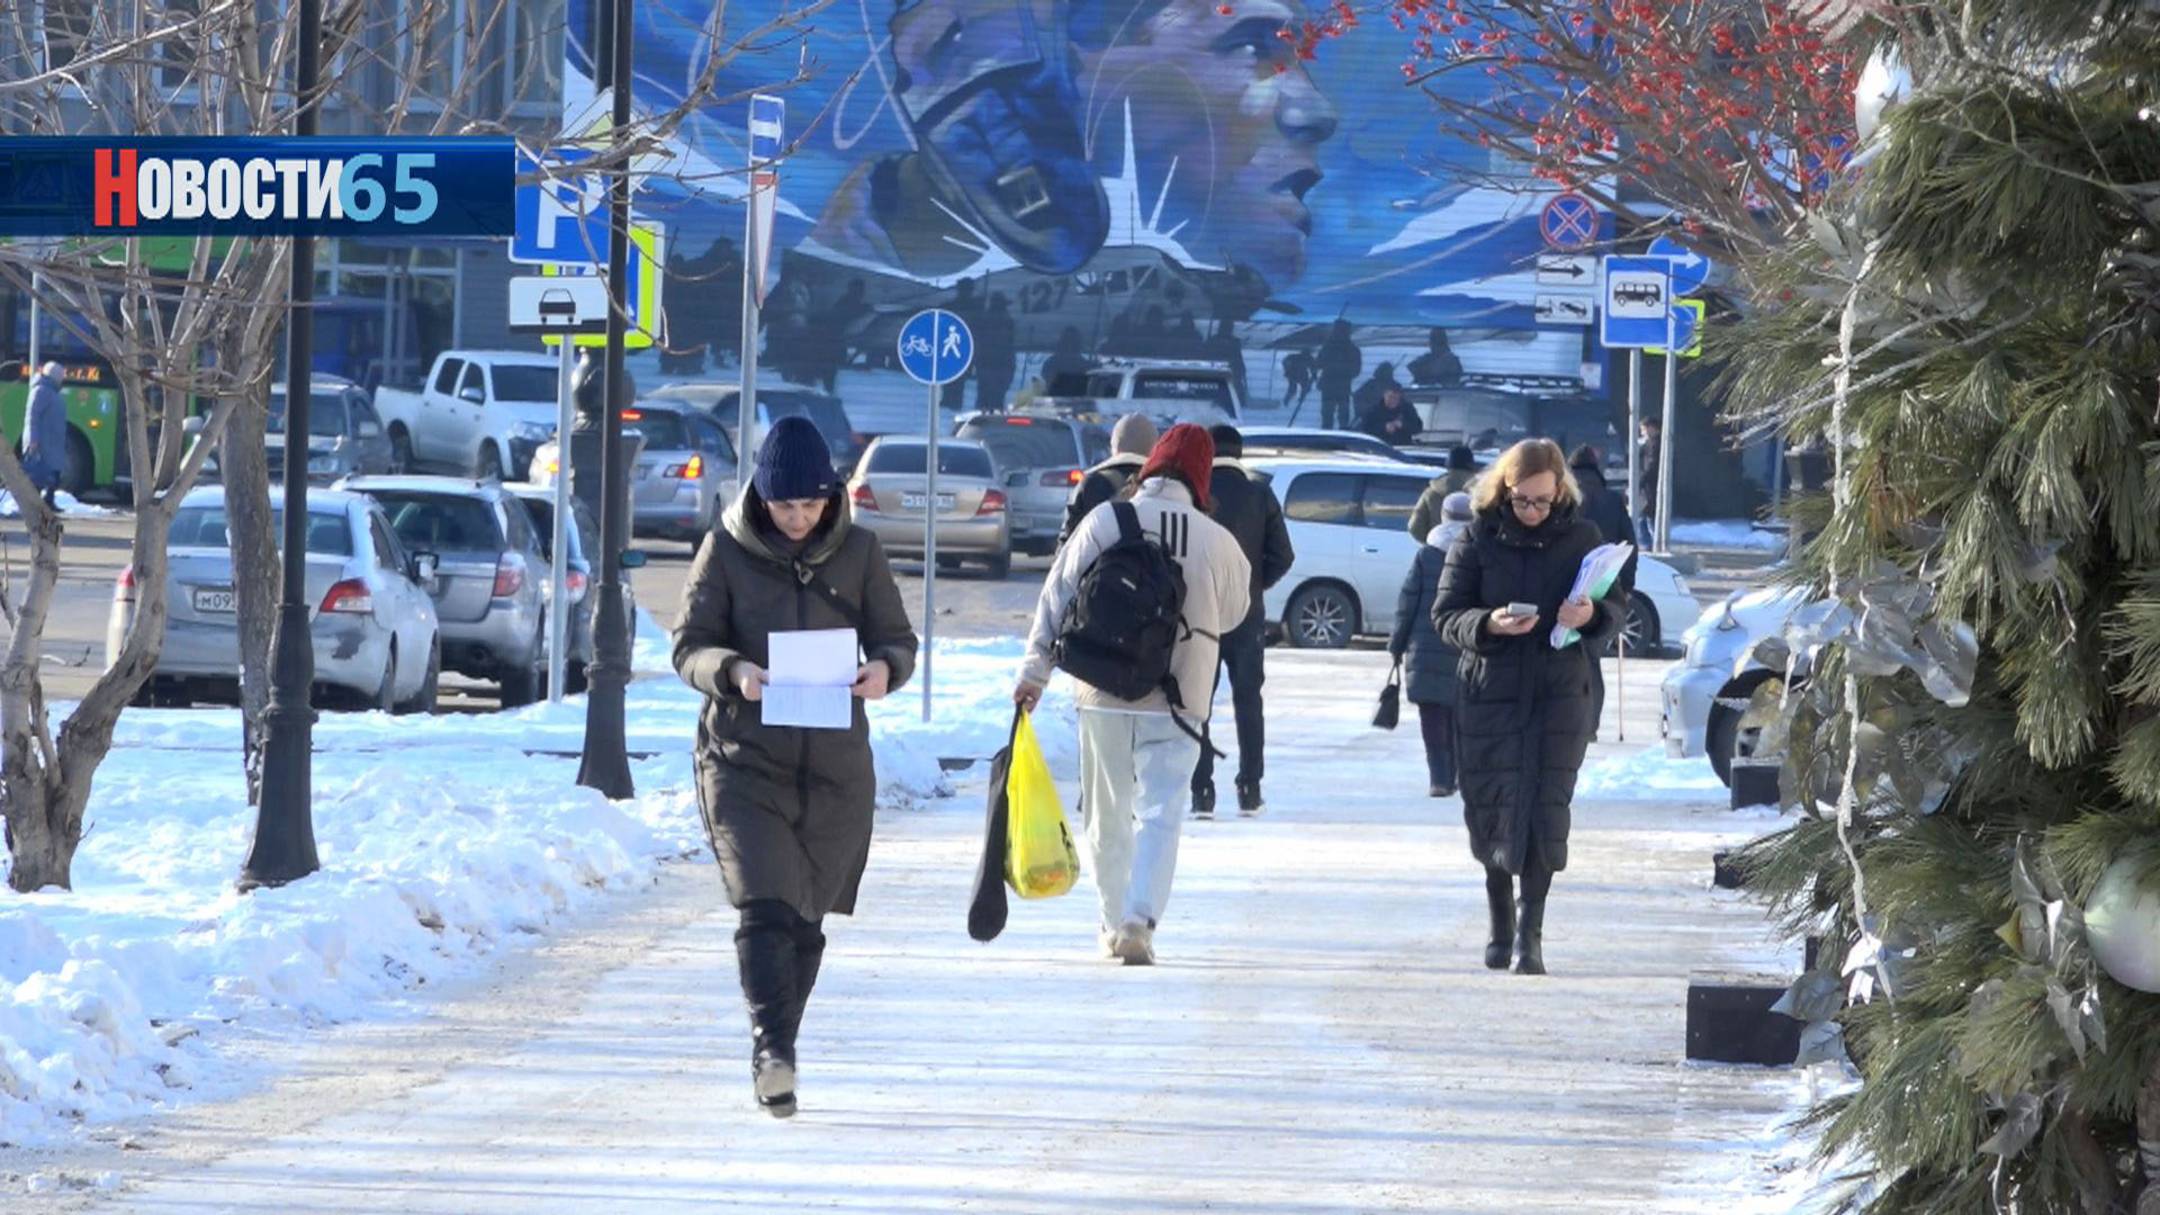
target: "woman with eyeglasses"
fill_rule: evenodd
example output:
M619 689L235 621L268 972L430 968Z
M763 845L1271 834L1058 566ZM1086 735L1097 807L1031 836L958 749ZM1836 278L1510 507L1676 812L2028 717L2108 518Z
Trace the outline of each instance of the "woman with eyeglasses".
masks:
M1582 559L1603 541L1597 526L1579 515L1580 495L1561 449L1548 439L1519 442L1498 459L1473 487L1474 521L1447 553L1432 614L1441 638L1462 651L1456 719L1458 776L1472 852L1484 867L1492 931L1484 959L1489 969L1507 969L1512 946L1517 974L1543 975L1542 923L1553 875L1566 866L1571 803L1578 772L1596 725L1590 662L1622 620L1607 604L1569 599ZM1550 639L1555 622L1581 632L1582 640L1556 650Z

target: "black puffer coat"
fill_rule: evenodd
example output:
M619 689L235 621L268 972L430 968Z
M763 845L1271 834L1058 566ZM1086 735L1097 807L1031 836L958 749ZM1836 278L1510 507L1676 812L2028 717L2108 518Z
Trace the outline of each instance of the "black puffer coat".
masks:
M1441 576L1432 618L1442 638L1463 651L1457 719L1460 780L1472 850L1479 862L1520 875L1533 848L1553 871L1565 869L1572 797L1578 772L1595 727L1589 653L1583 641L1554 651L1549 635L1585 555L1602 542L1598 528L1563 506L1536 529L1523 527L1510 507L1502 505L1482 513L1450 549ZM1522 637L1496 637L1484 627L1490 611L1513 602L1535 602L1541 614L1538 627ZM1583 636L1595 648L1621 623L1609 606L1599 601Z
M1454 540L1467 530L1468 524L1457 522L1436 527L1427 543L1420 548L1400 592L1395 626L1388 652L1404 665L1402 694L1413 703L1454 707L1458 701L1461 652L1441 639L1434 624L1433 610L1447 553Z
M913 673L919 645L879 540L851 524L839 490L799 555L787 555L776 535L761 526L765 513L752 488L728 512L723 523L704 538L691 568L672 657L680 677L707 696L697 735L696 770L702 812L731 902L737 908L754 899L782 899L807 919L852 911L871 840L877 786L863 702L855 700L850 729L807 729L763 724L760 704L743 699L731 681L730 668L738 659L768 666L770 635L781 630L856 628L864 659L883 659L891 669L890 688L897 691Z

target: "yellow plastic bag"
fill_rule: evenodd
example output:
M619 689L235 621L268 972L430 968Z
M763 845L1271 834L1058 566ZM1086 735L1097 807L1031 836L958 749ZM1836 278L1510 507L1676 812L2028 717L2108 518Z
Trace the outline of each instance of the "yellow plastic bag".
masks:
M1021 898L1049 898L1067 893L1076 882L1080 868L1077 850L1070 834L1059 795L1028 716L1022 713L1016 720L1006 783L1007 817L1006 881Z

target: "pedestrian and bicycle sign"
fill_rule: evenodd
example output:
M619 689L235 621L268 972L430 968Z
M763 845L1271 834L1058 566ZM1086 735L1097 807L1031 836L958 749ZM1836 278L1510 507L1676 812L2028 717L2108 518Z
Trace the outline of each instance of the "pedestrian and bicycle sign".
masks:
M903 369L918 382L934 386L950 383L964 376L972 362L973 342L970 329L957 314L941 309L926 309L914 315L903 325L897 341L898 353Z
M1548 201L1541 212L1539 225L1542 238L1548 246L1560 250L1576 250L1588 247L1597 240L1600 223L1599 213L1589 199L1574 193L1563 193Z

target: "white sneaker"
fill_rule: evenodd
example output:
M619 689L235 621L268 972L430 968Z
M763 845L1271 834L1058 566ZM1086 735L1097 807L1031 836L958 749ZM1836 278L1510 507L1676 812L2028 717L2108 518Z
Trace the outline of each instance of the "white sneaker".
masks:
M1116 945L1118 935L1116 930L1106 927L1100 927L1098 934L1099 951L1102 957L1115 960L1118 956Z
M1155 961L1152 945L1152 928L1143 920L1135 918L1126 920L1119 928L1110 946L1112 954L1128 966L1152 966Z

